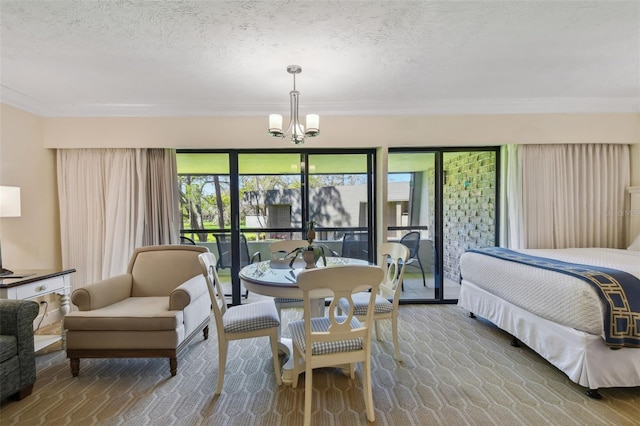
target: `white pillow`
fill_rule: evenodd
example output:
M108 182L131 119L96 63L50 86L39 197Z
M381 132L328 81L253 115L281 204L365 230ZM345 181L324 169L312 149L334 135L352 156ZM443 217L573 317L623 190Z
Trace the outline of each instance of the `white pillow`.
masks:
M639 233L631 244L627 249L629 250L636 251L640 251L640 233Z

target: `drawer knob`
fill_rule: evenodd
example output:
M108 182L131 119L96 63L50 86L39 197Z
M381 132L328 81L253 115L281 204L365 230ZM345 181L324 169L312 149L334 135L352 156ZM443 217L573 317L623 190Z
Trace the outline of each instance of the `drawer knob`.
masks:
M36 287L36 291L39 292L47 290L47 286L46 285L42 285L38 287Z

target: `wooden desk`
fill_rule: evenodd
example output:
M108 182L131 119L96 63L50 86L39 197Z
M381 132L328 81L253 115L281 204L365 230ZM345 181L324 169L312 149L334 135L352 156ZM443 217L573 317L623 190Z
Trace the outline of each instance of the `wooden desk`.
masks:
M0 277L0 298L17 300L20 299L32 299L49 294L53 293L58 295L60 304L59 310L61 317L61 321L70 310L69 295L71 287L70 282L70 274L76 272L75 268L66 270L26 270L14 271L13 275ZM63 327L61 327L61 335L34 335L35 352L52 344L62 340L64 348L65 338Z

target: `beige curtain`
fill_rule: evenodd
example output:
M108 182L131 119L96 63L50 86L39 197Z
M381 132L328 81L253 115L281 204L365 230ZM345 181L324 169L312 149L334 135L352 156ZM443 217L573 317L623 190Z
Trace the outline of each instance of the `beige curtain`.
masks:
M625 192L630 180L630 166L629 147L625 145L597 144L577 144L573 145L524 145L508 147L507 166L508 246L514 248L623 247L625 243L624 224Z
M132 252L137 247L145 245L178 243L179 220L179 205L175 156L175 151L160 149L62 149L57 151L57 164L63 267L77 269L71 282L74 288L125 272Z
M180 201L175 150L151 149L147 151L148 159L147 163L148 173L146 181L146 209L145 224L143 236L143 245L179 244L179 230L180 226L179 205Z

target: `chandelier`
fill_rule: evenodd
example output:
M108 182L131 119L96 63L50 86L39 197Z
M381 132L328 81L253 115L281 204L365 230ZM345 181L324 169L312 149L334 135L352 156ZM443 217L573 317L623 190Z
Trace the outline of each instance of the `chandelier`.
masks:
M299 116L299 93L296 89L295 82L295 76L303 71L300 65L288 65L287 72L293 75L293 89L290 93L290 122L288 128L283 133L282 128L283 116L278 114L269 114L269 134L274 137L280 137L284 138L291 134L291 142L295 144L300 144L304 143L306 137L314 137L319 135L319 116L316 114L308 114L306 117L306 127L300 123Z

